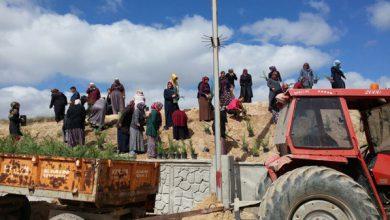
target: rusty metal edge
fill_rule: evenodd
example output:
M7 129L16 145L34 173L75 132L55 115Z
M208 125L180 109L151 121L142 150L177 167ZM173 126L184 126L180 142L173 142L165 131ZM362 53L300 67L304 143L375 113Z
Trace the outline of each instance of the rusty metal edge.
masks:
M230 210L232 209L224 209L224 207L215 207L217 208L205 209L195 210L191 211L178 213L172 214L162 215L140 218L140 220L178 220L183 218L186 217L198 215L203 215L212 213L217 212Z
M16 194L20 195L33 196L50 198L57 199L64 199L78 201L90 202L94 202L95 200L95 196L90 194L84 194L80 193L77 197L73 196L72 192L68 192L51 190L47 190L37 189L35 189L34 193L29 191L28 187L20 187L6 186L0 185L0 193Z

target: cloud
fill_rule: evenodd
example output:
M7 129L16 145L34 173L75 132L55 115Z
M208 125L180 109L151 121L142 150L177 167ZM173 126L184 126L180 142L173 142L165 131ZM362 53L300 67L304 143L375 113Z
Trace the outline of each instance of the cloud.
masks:
M73 5L69 6L69 11L70 13L79 17L84 15L84 12L80 9L77 7Z
M110 24L90 24L72 14L60 15L31 5L25 6L21 3L17 5L0 2L0 75L1 79L0 86L16 85L0 89L2 93L7 95L7 99L3 99L0 104L2 118L8 111L9 103L14 100L20 101L26 113L33 116L46 115L51 115L52 111L48 110L50 95L49 90L39 90L34 87L48 79L54 79L59 73L69 80L92 81L99 83L111 83L114 77L119 77L129 91L128 99L135 89L142 88L150 101L162 100L162 92L171 73L175 71L179 75L182 94L186 97L182 100L182 106L187 107L197 106L196 93L196 86L203 75L210 75L212 71L212 53L206 44L202 42L202 35L211 33L211 21L197 15L184 17L170 26L159 26L135 24L127 20L123 20ZM233 67L239 75L243 68L248 68L256 85L254 89L266 85L260 78L262 71L267 71L269 65L276 65L285 78L291 76L298 71L304 62L308 62L315 68L320 68L328 64L332 57L326 53L314 47L308 47L289 45L277 46L272 44L256 45L250 45L239 43L230 43L220 50L221 71ZM229 39L233 36L234 31L230 28L221 24L219 32ZM52 86L47 83L47 89ZM70 81L69 86L75 82Z
M345 74L347 79L345 81L347 89L348 88L370 88L370 85L375 82L375 83L379 83L381 89L382 88L390 88L390 78L386 76L383 76L379 78L374 80L367 78L365 78L361 73L350 71L352 72L348 72ZM312 88L331 88L331 86L330 82L326 79L322 79Z
M21 114L26 114L30 117L43 116L47 116L54 115L53 110L49 110L50 98L50 90L39 90L35 88L31 87L11 86L12 87L1 88L0 93L5 96L0 100L0 118L6 118L8 114L11 101L18 101L21 105Z
M241 27L241 32L252 35L259 38L263 42L268 42L274 40L283 43L301 43L307 45L323 45L327 43L335 41L339 39L339 34L337 30L333 28L326 22L324 18L318 15L310 13L300 13L298 21L292 21L282 18L266 18L249 25Z
M322 14L328 14L330 12L330 8L328 4L322 0L318 1L319 0L310 0L310 1L306 3L311 7L315 9Z
M389 30L390 28L390 1L379 0L374 4L370 6L367 10L369 15L369 20L372 25L378 29L383 30Z
M104 0L104 4L100 7L100 10L105 13L114 13L118 12L119 9L123 7L122 3L123 4L122 0Z
M3 84L16 83L26 85L36 84L59 73L71 78L88 80L103 83L110 83L115 76L119 77L125 84L144 86L152 88L158 84L163 86L171 72L177 72L181 76L181 84L185 87L194 86L194 79L200 79L201 75L212 72L212 66L211 51L200 37L211 32L211 22L199 16L186 17L173 26L156 28L152 26L140 25L124 20L106 25L90 24L71 14L61 15L36 10L32 13L28 10L17 8L10 8L0 2L0 8L13 18L14 24L10 30L8 23L0 24L0 75ZM318 49L287 45L283 46L277 46L269 44L260 46L235 43L226 45L221 50L221 64L223 68L232 67L239 71L245 67L255 71L266 70L269 65L276 65L287 74L291 73L304 62L310 62L317 67L325 65L331 57ZM221 34L229 38L233 35L234 30L222 25L220 29ZM7 19L0 12L0 22Z

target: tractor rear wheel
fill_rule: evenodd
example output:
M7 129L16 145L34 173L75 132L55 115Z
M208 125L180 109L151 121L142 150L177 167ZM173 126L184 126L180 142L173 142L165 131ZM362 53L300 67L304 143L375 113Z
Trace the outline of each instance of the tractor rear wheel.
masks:
M307 219L332 219L353 220L380 219L378 211L368 195L364 189L350 177L340 172L327 167L309 166L305 166L289 172L283 175L276 180L267 191L260 204L259 211L259 217L261 220L286 219L290 220Z

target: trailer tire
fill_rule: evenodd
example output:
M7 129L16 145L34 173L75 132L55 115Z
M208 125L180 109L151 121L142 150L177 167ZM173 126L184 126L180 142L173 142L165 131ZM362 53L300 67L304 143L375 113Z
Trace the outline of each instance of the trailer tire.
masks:
M7 200L10 201L11 201L17 205L18 205L19 210L10 214L13 216L18 218L16 219L25 220L29 220L31 215L31 208L30 203L27 197L23 195L9 194L8 194L3 197Z
M324 219L332 218L337 219L359 220L374 219L380 219L379 213L371 199L362 186L361 186L350 177L340 172L330 168L315 166L305 166L288 172L277 179L267 191L260 203L259 212L259 219L263 220L282 219L314 219L324 217Z

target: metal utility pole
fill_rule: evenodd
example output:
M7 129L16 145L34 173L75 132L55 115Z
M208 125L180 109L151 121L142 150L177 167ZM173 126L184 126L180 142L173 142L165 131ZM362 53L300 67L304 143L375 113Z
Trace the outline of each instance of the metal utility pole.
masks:
M217 4L217 0L212 0L212 31L213 31L212 35L213 57L213 63L214 85L214 102L215 106L214 110L215 130L215 157L214 157L216 172L216 185L217 197L219 201L222 201L222 183L221 160L221 146L220 113L219 85L219 47L220 45L218 35L218 27Z

